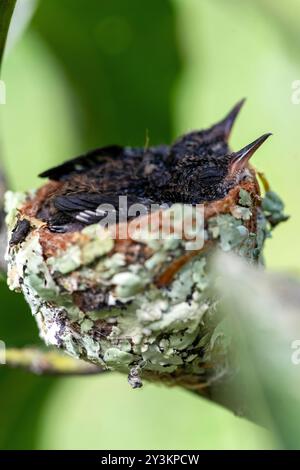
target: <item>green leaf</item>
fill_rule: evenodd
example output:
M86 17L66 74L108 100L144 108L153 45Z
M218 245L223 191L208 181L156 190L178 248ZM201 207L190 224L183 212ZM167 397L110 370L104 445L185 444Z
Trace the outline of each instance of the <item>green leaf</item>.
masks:
M1 65L4 51L6 42L7 34L8 32L11 19L15 7L16 1L17 0L0 0L0 67Z
M271 275L248 265L236 257L220 255L216 262L216 271L222 280L219 284L219 290L223 296L222 309L223 314L230 326L232 342L231 347L237 370L229 386L227 398L239 403L241 411L271 429L276 437L280 447L288 449L300 449L300 399L299 395L300 383L299 357L300 333L300 287L299 282L288 277Z
M53 51L65 73L74 94L74 112L79 124L79 131L83 139L82 151L96 146L114 143L144 146L148 130L150 144L165 143L169 141L172 133L171 106L172 91L180 69L180 63L175 31L175 14L170 1L152 0L140 1L140 0L104 2L97 0L82 0L46 0L41 2L33 22L33 27Z

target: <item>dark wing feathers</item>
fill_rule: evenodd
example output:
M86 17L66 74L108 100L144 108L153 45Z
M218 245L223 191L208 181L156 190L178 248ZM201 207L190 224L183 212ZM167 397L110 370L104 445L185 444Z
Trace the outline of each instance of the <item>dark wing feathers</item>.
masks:
M123 151L123 147L117 145L113 145L96 149L78 157L72 159L62 164L52 168L38 175L43 178L47 177L54 181L58 181L62 180L70 174L75 172L77 174L84 172L100 162L103 157L111 157L115 158L121 155Z
M83 192L84 193L72 193L67 195L57 196L53 198L53 203L56 209L62 212L67 213L78 213L82 211L95 211L102 205L109 205L109 207L114 207L116 211L120 211L119 202L119 198L118 194L114 193L109 193L103 194ZM145 205L153 203L152 199L129 195L127 197L127 205L129 208L132 204L139 203Z
M100 208L102 204L112 204L117 201L117 196L112 194L112 196L95 193L81 192L83 193L72 193L70 194L57 196L53 198L53 203L58 212L49 220L49 229L56 232L63 232L68 230L68 225L72 220L84 225L90 225L99 222L107 213L107 211Z
M95 209L101 204L106 203L106 202L101 194L93 193L75 193L73 194L61 196L54 197L54 206L59 210L64 212L81 211L91 209Z
M82 192L83 193L73 193L54 197L53 204L58 211L49 220L49 227L51 231L58 232L63 232L68 231L70 224L74 224L75 221L82 225L87 225L94 224L101 221L109 212L113 212L119 214L123 213L127 215L126 208L119 207L119 196L115 193L102 194ZM143 198L129 195L127 198L127 203L128 207L135 203L145 204L149 205L152 201L148 199L147 201ZM106 205L106 207L101 207L101 205Z

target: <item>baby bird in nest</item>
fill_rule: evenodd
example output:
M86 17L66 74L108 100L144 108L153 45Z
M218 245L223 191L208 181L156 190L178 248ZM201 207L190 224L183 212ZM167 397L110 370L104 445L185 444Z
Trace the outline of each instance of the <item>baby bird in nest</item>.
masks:
M97 149L62 164L39 175L61 183L48 200L44 202L37 216L46 223L51 231L62 233L81 229L85 226L99 222L108 214L104 208L107 204L114 207L114 212L119 213L119 196L127 196L127 206L137 203L142 204L149 210L152 204L169 205L174 203L197 204L221 199L227 195L229 190L249 175L248 163L250 158L271 134L265 134L237 152L231 152L228 141L234 122L245 100L241 100L225 118L208 129L187 133L170 146L165 145L146 148L134 148L115 145Z

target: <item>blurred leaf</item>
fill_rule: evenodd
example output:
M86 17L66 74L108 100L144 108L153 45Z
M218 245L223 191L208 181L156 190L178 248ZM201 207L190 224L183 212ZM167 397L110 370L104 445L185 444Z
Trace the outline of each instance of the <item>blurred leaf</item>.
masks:
M252 268L236 257L220 255L216 263L216 271L220 278L219 289L224 299L222 303L223 313L231 325L232 337L239 369L237 374L232 381L232 386L229 391L230 400L237 400L242 403L247 413L273 430L281 446L287 449L300 449L300 399L299 395L300 385L300 374L298 362L292 359L299 357L300 339L300 284L294 280L281 276L269 275L258 268Z
M125 376L113 373L106 376L99 377L95 376L78 379L66 379L61 381L57 389L49 398L41 416L38 448L49 449L161 449L259 449L272 448L271 436L267 431L235 416L229 412L177 387L171 388L149 384L138 390L131 390Z
M13 13L16 1L17 0L0 0L0 66L1 64L4 50L6 42L7 35L10 23L11 18Z
M7 38L5 53L6 57L10 52L10 51L22 36L26 30L34 14L37 5L40 0L20 0L16 2L16 4L12 19Z
M0 321L0 339L4 340L7 346L11 346L20 347L24 345L24 342L28 344L39 344L38 334L38 330L29 308L24 299L23 296L10 291L9 290L4 280L3 279L0 283L1 312Z
M53 379L38 377L20 371L8 370L3 366L0 365L0 400L1 404L0 419L1 423L0 430L0 449L15 448L29 449L34 447L35 436L37 424L41 407L50 389ZM0 339L8 345L21 346L25 344L40 344L37 328L28 307L25 302L22 296L9 291L6 285L1 280L0 285L1 313L0 318Z
M0 377L0 387L1 389L0 398L2 406L0 416L1 421L0 434L0 449L34 449L36 444L40 415L44 406L52 385L55 383L53 378L37 377L32 374L14 370L10 371L6 370L1 366Z
M273 22L276 28L281 34L282 37L286 44L286 50L287 54L292 55L299 63L299 30L300 8L299 0L286 0L284 3L279 0L255 0L257 7L268 17L268 21Z
M6 58L3 70L3 78L6 84L7 98L5 106L0 106L0 124L1 142L6 169L13 189L18 191L27 190L42 184L42 180L36 177L43 170L74 154L80 145L78 132L72 109L72 93L57 62L45 44L37 35L28 30L17 43Z
M113 143L144 146L148 128L151 144L168 142L171 136L171 103L172 91L179 69L179 62L175 32L175 16L170 1L150 0L132 0L128 2L117 0L110 2L90 0L43 0L34 19L33 26L50 46L62 66L76 97L76 108L74 108L84 140L83 151L90 147Z

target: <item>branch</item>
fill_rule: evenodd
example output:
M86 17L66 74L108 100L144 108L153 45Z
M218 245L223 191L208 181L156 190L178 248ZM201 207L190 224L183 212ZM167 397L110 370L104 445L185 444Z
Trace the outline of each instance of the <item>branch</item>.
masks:
M107 371L95 365L71 357L57 351L43 351L37 348L23 348L25 349L8 348L5 352L5 364L10 367L26 369L36 374L51 375L86 375L103 373Z

